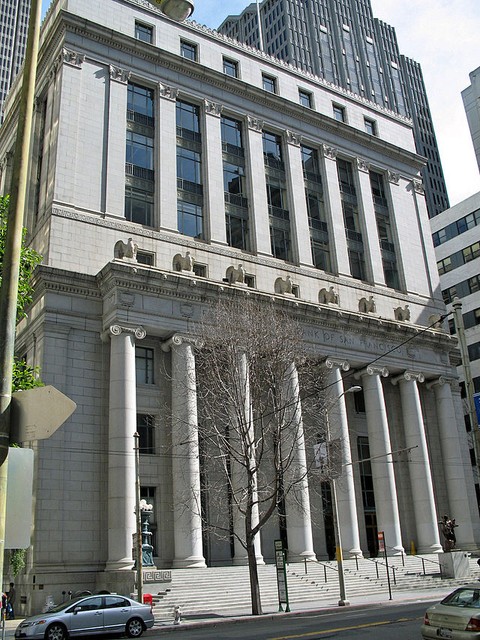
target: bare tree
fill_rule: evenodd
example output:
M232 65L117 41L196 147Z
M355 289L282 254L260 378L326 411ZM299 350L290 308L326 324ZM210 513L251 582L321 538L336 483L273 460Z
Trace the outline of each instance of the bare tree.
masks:
M252 614L262 613L257 564L260 558L259 536L261 530L274 515L278 516L281 531L286 529L285 517L289 523L306 522L310 528L309 479L316 467L312 445L322 439L324 431L324 413L323 374L320 359L305 352L301 326L287 310L281 310L276 302L264 299L259 301L243 296L234 300L218 303L206 316L198 331L203 345L196 353L197 391L199 414L199 439L204 461L203 485L204 497L202 515L205 525L218 536L233 540L236 558L243 552L249 566ZM302 409L308 416L308 425L303 426ZM231 510L226 517L226 504ZM317 471L317 480L323 476ZM296 535L292 526L292 538Z

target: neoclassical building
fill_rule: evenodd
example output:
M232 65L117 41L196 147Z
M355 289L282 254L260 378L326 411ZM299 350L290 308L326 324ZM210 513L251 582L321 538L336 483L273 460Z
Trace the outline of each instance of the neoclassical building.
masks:
M18 328L17 353L41 368L41 378L75 400L78 410L49 440L21 443L35 449L35 511L26 573L16 580L30 607L37 610L49 593L60 599L62 590L80 588L126 589L131 582L135 494L134 433L139 432L141 496L153 506L152 526L155 564L160 568L224 565L245 561L234 546L204 531L198 509L177 507L197 503L204 470L198 442L194 327L217 299L246 296L287 309L301 321L303 338L310 351L323 358L334 409L330 423L344 443L344 471L336 487L345 555L376 554L377 531L384 531L389 553L442 551L438 522L444 513L456 518L458 546L475 549L480 539L479 520L456 374L457 344L440 318L445 313L420 176L424 160L416 154L410 120L195 23L176 24L139 0L57 0L44 20L40 53L29 203L25 223L30 243L44 256L35 276L35 299ZM303 513L287 503L285 524L291 560L325 558L332 552L329 508L302 484ZM6 101L5 121L0 131L0 190L8 193L17 113L17 85ZM281 523L273 516L257 542L259 561L271 562ZM353 384L362 386L362 393L343 395ZM184 425L184 434L172 429L173 419Z

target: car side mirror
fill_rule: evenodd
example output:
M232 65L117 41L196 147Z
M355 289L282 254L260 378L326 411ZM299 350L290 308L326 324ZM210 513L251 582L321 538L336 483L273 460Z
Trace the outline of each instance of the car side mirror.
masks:
M80 610L81 612L81 608L82 607L78 606L73 609L73 614L76 615Z

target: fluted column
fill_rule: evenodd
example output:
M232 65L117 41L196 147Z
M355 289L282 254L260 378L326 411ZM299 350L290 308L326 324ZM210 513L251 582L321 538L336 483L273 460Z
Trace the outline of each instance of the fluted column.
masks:
M285 415L286 427L284 436L286 441L285 451L291 452L291 460L289 466L285 471L286 480L285 484L289 489L285 498L285 502L288 542L288 551L289 561L310 560L317 560L313 548L313 541L310 504L307 474L307 467L298 375L296 367L293 362L287 369L285 385Z
M397 495L388 424L381 377L388 377L388 369L369 365L366 369L354 375L357 378L361 377L364 393L368 430L369 445L373 480L378 531L384 531L387 548L387 553L396 555L403 552Z
M409 450L409 470L417 535L417 553L437 553L442 551L442 547L439 534L437 513L436 511L430 463L419 393L418 384L424 382L424 374L417 372L406 371L401 375L392 379L392 383L399 386L400 391L405 439L406 445Z
M161 346L164 351L171 350L172 356L172 465L174 540L175 557L172 565L176 568L206 567L203 555L202 536L201 501L197 408L195 360L193 348L199 343L193 338L176 334Z
M457 384L457 380L441 377L428 383L427 388L433 388L435 395L441 449L442 453L444 474L450 512L446 514L455 519L459 527L455 530L457 541L457 548L476 548L475 535L472 525L473 517L478 521L478 512L473 516L470 506L469 491L466 481L466 469L470 464L467 447L462 448L462 444L465 440L465 435L459 433L459 427L453 399L451 385Z
M329 412L330 439L340 439L341 445L342 475L336 479L338 522L341 532L343 554L347 557L362 557L362 552L360 546L360 541L355 493L354 479L346 404L344 395L345 393L342 375L341 371L347 371L351 368L347 361L329 358L325 361L325 365L330 371L327 382L327 387L334 403Z
M132 569L134 562L132 556L133 541L132 537L136 530L135 509L135 468L134 437L137 427L135 351L135 340L142 340L146 334L142 327L132 328L113 324L108 331L110 338L110 372L109 405L108 464L108 557L106 571Z
M243 405L243 424L238 424L238 434L231 434L232 442L243 465L232 459L232 488L234 501L233 508L234 546L234 553L233 564L238 565L245 565L249 562L245 546L240 541L246 539L245 505L246 485L249 477L244 466L249 465L252 470L256 467L255 452L255 436L252 418L248 360L245 353L241 351L238 355L238 382L239 404ZM259 514L256 473L253 479L254 485L252 489L252 514L251 529L258 524ZM260 532L255 536L254 543L257 564L264 564L261 546Z

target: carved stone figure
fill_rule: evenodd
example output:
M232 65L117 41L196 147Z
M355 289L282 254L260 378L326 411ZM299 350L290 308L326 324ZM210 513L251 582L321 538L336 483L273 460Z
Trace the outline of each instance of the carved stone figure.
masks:
M399 321L409 321L410 319L410 313L409 306L407 303L404 308L400 307L395 308L394 311L395 319Z
M182 271L193 272L193 268L195 261L191 255L190 251L187 251L184 257L182 254L175 254L173 261L173 266L174 270L178 271Z
M431 314L433 315L429 316L428 321L429 328L434 329L441 329L442 327L442 316L439 314Z
M319 303L324 304L339 304L339 296L335 291L333 285L327 290L326 288L322 288L319 293Z
M454 529L459 526L456 524L455 519L451 519L446 515L444 515L442 520L439 523L441 530L445 540L444 545L444 551L450 551L455 548L456 544L456 538Z
M230 284L240 284L245 285L245 277L246 273L244 268L242 264L239 264L237 270L232 266L228 267L226 273L226 278Z
M119 259L128 260L136 262L137 260L137 255L138 245L134 243L132 238L128 238L127 244L120 240L116 242L114 249L114 258Z
M285 279L280 278L280 277L276 279L275 284L275 292L284 295L288 295L293 296L293 289L294 285L290 275L286 275Z
M369 298L368 299L364 297L359 302L359 311L362 313L375 313L376 311L376 307L375 302L373 296L369 296Z

